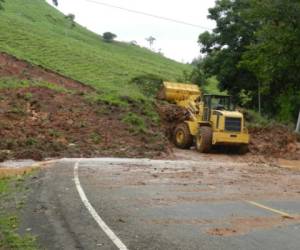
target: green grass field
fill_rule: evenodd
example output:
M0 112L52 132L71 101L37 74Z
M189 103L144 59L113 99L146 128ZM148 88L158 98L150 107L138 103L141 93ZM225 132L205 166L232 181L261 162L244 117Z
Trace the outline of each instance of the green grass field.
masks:
M169 80L177 80L183 77L183 71L190 71L191 67L166 58L145 48L141 48L137 46L119 42L107 43L102 40L100 36L86 29L78 24L72 28L71 22L67 20L64 15L48 4L43 0L32 0L28 1L20 0L10 0L3 3L4 9L0 11L0 50L12 54L21 59L27 60L35 64L40 65L82 82L86 84L91 85L101 92L102 98L111 101L117 100L120 95L132 97L134 99L138 99L145 98L136 85L131 83L132 78L143 75L153 74L162 79Z

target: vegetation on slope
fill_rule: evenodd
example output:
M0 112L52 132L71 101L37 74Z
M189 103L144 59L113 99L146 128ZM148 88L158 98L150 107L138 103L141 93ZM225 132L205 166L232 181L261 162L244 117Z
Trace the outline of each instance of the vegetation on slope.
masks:
M0 46L0 50L14 55L19 58L27 60L35 64L40 65L92 86L97 90L102 100L118 104L124 104L124 98L120 100L120 96L125 96L135 100L142 100L147 99L140 91L136 85L131 83L132 78L142 75L154 74L162 79L175 80L181 78L184 70L189 72L190 66L181 64L166 58L160 55L134 45L118 42L107 43L102 40L101 36L91 32L77 24L74 27L65 16L49 5L43 0L33 0L24 2L23 0L9 0L3 4L4 9L0 13L0 27L1 33Z

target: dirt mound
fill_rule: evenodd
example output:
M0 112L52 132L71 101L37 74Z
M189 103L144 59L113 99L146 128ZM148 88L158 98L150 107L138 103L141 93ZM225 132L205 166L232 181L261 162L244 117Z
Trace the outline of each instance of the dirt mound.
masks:
M185 109L180 107L175 104L169 104L161 103L157 103L158 111L161 117L164 121L172 123L177 122L181 122L187 119L188 119L189 115L188 111Z
M132 132L132 128L128 125L122 122L125 111L120 108L109 106L102 104L92 104L85 100L82 94L59 93L50 89L39 87L28 87L30 88L10 89L6 89L0 90L0 159L3 160L11 158L30 158L39 160L46 157L92 157L96 156L143 157L154 157L159 156L168 149L158 126L151 125L147 132L141 133ZM161 135L161 139L153 139L155 134L155 138Z
M0 77L12 77L20 79L44 81L62 86L68 89L73 89L79 91L86 92L92 90L92 88L80 82L64 76L50 70L44 68L40 66L33 65L26 61L17 59L17 58L1 51L0 56Z
M185 109L174 104L167 103L165 102L157 101L156 103L157 111L159 114L161 118L163 127L165 131L166 136L171 140L172 136L173 131L177 124L189 119L189 112Z
M249 129L251 137L251 141L249 146L251 154L259 154L264 155L270 157L281 158L293 160L300 160L300 151L299 136L286 127L279 125L273 125L268 127L260 128L253 128Z

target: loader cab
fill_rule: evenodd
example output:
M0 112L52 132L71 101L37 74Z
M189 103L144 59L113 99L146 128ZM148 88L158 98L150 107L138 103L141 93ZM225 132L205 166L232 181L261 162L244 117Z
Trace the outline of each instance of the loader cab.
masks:
M232 100L231 96L225 95L203 95L204 109L204 120L206 121L210 121L212 111L222 111L224 110L229 111L233 111L235 108L232 102Z

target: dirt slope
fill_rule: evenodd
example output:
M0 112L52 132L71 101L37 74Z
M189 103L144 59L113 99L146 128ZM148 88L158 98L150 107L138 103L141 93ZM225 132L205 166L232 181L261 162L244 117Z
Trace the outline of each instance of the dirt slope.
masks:
M40 87L30 87L26 88L0 90L1 101L0 102L0 150L2 157L2 161L6 158L31 158L39 160L45 157L69 157L112 156L143 157L151 157L158 156L165 151L163 136L160 144L152 138L152 134L160 134L158 127L153 127L152 130L144 133L133 133L128 125L122 122L122 110L116 107L109 107L98 104L92 104L88 102L79 94L58 93L54 90Z
M12 158L28 158L40 160L46 157L89 157L112 156L135 157L156 157L167 152L167 142L159 126L149 118L143 117L147 126L146 130L138 131L130 124L124 122L124 117L131 109L143 116L143 109L135 107L118 107L99 102L90 101L87 97L94 91L91 87L47 69L29 63L4 53L0 53L0 83L5 83L0 90L0 161ZM40 82L49 83L60 88L52 88L46 86L41 86ZM26 80L30 83L28 86L18 85L20 80ZM18 86L9 86L11 78Z
M0 52L0 77L12 77L24 80L33 80L44 81L59 85L69 89L80 91L91 91L92 89L91 87L67 77L61 75L48 69L46 69L40 66L33 65L26 61L18 59L13 56L3 52Z

